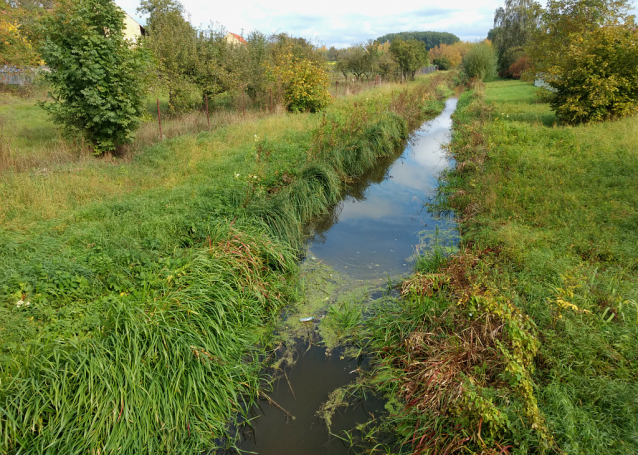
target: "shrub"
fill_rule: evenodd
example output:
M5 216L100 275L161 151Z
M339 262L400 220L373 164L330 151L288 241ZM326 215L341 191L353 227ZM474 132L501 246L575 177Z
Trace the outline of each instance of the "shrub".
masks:
M463 68L468 77L473 78L477 78L481 80L488 80L496 76L497 58L492 46L486 43L481 43L472 47L463 58Z
M266 65L266 74L270 81L275 87L281 84L284 94L284 100L289 110L296 112L308 111L315 112L322 110L330 103L331 97L328 91L329 77L322 63L302 54L296 53L294 44L290 43L285 45L285 49L274 56L273 61Z
M520 79L525 72L531 68L531 62L527 56L522 56L512 64L509 68L506 75L515 79Z
M63 125L68 132L82 134L92 146L96 155L114 150L120 145L131 141L144 111L145 77L148 58L142 49L132 46L123 38L124 12L118 8L112 0L61 0L52 14L44 19L42 24L44 40L41 46L42 57L51 70L44 76L53 89L50 94L54 102L41 104L52 116L55 122Z
M592 121L597 121L630 115L638 112L638 79L635 72L638 67L638 33L626 27L602 27L586 35L574 36L560 66L555 67L553 72L544 79L554 90L554 96L550 103L560 121L569 124Z
M446 57L441 57L433 60L432 64L438 66L439 70L449 70L451 66L450 60Z

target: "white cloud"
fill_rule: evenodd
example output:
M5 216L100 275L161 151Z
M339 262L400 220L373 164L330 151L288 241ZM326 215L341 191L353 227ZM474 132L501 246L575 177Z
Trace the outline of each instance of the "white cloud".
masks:
M376 38L387 33L403 31L445 31L453 33L463 39L474 40L484 38L492 26L494 10L503 4L505 0L454 0L446 3L420 0L405 0L401 2L352 0L328 0L320 1L276 0L216 2L207 2L199 0L182 0L182 4L189 13L191 22L196 26L206 26L211 23L220 23L228 30L237 33L259 30L264 33L284 32L314 40L327 45L343 46ZM136 12L140 0L115 0L123 9L140 21L145 22ZM638 5L638 0L633 0L633 6Z

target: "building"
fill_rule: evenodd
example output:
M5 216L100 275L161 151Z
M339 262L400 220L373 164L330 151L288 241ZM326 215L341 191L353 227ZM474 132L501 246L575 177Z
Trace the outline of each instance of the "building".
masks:
M146 35L145 28L134 20L127 12L124 19L124 27L123 32L124 38L128 40L137 41L141 37Z
M243 44L243 45L247 44L247 42L242 36L232 33L228 32L224 38L225 41L230 44L233 45Z

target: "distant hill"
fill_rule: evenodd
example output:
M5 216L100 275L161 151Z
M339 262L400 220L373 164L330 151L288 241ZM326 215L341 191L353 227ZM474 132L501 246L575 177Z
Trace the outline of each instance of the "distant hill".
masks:
M450 45L460 41L459 37L453 34L446 32L440 32L426 31L422 32L414 31L408 32L390 33L377 38L378 42L383 43L386 41L392 41L396 39L408 40L413 39L424 42L428 50L433 48L442 43Z

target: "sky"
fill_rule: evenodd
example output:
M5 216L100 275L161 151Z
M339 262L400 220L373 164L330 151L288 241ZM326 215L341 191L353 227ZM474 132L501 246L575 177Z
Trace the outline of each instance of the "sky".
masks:
M206 28L211 24L220 24L228 31L244 35L253 30L258 30L266 34L286 32L294 36L304 37L318 44L340 48L367 41L388 33L404 31L436 31L453 33L463 40L475 41L485 38L492 25L495 9L504 4L504 0L450 0L446 1L420 0L384 1L374 0L324 0L320 1L278 0L233 0L227 1L181 0L194 26ZM140 0L115 0L117 4L143 25L146 19L135 12ZM635 14L638 1L633 0Z

